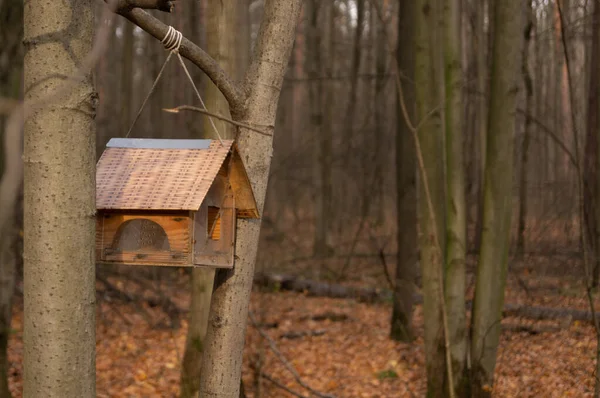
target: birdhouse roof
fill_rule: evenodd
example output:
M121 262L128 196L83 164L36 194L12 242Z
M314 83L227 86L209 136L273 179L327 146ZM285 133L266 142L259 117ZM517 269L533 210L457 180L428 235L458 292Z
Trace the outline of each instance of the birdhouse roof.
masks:
M185 140L163 139L132 139L112 138L97 164L96 179L96 209L163 210L185 210L198 211L213 182L219 173L226 159L229 179L233 189L238 215L253 218L258 217L255 199L242 161L238 154L232 140Z

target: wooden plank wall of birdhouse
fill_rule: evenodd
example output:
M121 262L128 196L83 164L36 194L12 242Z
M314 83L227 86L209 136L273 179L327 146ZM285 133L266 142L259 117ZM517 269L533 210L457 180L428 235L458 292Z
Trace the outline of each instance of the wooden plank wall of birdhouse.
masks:
M194 229L194 264L221 268L233 268L233 258L235 235L235 203L233 193L226 177L220 174L213 183L199 211L195 214Z
M169 214L150 214L141 212L123 213L111 213L103 213L97 220L96 244L98 261L133 264L154 265L189 265L191 261L191 218L188 212L181 212ZM118 234L127 221L138 220L143 219L155 223L162 228L168 240L168 245L167 249L148 246L133 250L117 250L113 246Z

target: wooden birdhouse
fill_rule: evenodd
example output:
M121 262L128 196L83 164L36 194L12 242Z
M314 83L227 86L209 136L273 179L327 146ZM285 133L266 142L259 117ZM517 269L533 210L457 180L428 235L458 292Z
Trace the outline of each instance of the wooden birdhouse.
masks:
M97 164L96 185L97 222L96 227L96 256L98 262L143 265L178 266L208 266L220 268L233 268L236 218L259 218L256 203L243 163L232 141L204 140L137 139L111 139Z

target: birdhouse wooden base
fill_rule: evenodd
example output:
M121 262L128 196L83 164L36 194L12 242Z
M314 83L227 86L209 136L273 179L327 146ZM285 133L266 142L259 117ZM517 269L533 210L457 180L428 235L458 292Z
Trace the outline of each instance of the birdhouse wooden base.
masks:
M189 140L129 140L117 139L110 142L98 163L97 172L97 198L96 253L97 261L102 263L168 266L208 266L218 268L231 268L234 264L236 217L258 217L253 194L242 163L231 141Z

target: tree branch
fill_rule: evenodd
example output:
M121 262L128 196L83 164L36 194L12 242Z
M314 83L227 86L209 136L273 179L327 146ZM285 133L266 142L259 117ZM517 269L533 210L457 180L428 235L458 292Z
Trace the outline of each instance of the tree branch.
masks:
M179 52L184 57L188 59L203 71L223 94L229 104L231 113L236 114L240 114L244 106L244 100L245 96L243 92L240 88L219 65L214 59L199 47L188 39L183 37ZM164 38L168 30L168 26L142 9L144 8L152 9L151 5L155 4L157 8L164 3L171 3L174 1L160 0L120 0L114 9L116 13L124 17L160 41Z
M205 110L200 108L187 105L182 105L175 108L163 108L163 111L171 113L179 113L179 111L192 111L200 113L216 119L224 121L231 124L235 126L242 127L260 134L268 136L273 136L272 132L259 129L249 124L235 121L225 116ZM273 129L272 125L269 128Z
M272 383L279 388L282 389L292 395L299 398L307 398L307 397L289 388L266 373L261 373L260 376L265 379Z
M131 9L135 8L148 9L153 9L165 12L170 13L172 12L174 7L177 0L120 0L117 4L117 9L124 9L128 8Z

